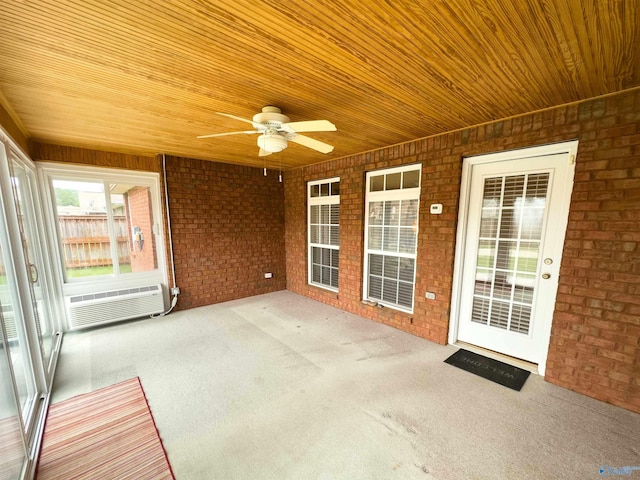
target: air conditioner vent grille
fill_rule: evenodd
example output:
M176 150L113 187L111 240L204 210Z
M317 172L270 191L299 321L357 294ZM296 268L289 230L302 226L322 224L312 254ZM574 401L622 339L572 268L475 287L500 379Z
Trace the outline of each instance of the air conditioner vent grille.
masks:
M159 313L164 310L164 297L161 284L148 286L109 291L66 297L67 315L70 329L74 330L129 319L137 318Z
M113 297L148 292L161 292L161 285L152 285L154 286L139 287L127 289L116 290L75 296L69 297L69 302L72 303L101 299Z

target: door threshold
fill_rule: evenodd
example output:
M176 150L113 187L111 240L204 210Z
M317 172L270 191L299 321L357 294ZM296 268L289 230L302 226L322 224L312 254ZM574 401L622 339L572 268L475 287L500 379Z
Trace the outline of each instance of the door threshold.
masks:
M535 374L539 374L538 368L538 364L530 362L514 357L481 347L457 340L453 345L493 359L531 372Z

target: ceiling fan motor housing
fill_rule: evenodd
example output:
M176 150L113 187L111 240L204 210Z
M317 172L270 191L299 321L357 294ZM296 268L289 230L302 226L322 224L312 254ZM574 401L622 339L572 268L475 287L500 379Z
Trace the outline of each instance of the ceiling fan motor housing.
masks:
M282 113L280 108L273 106L266 106L262 108L262 112L257 114L253 116L253 122L255 122L263 125L268 128L280 129L283 123L290 123L290 118Z

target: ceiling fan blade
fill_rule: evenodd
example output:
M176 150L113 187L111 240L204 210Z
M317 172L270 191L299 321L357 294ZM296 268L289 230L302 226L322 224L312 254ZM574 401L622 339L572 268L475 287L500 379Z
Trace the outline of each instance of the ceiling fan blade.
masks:
M334 148L333 146L325 143L303 135L296 134L291 136L289 140L320 152L323 153L330 153Z
M196 138L200 139L217 137L224 136L239 134L253 134L260 133L262 132L255 130L251 130L253 131L241 131L222 133L216 134L212 134L197 136Z
M261 157L271 155L272 152L270 152L261 148L260 148L259 152L259 156Z
M252 125L256 128L262 124L260 124L255 122L251 120L240 117L233 115L219 112L215 112L216 114L230 118L247 123L251 124Z
M290 122L282 125L283 129L294 132L310 132L333 131L337 131L336 126L332 123L326 120L311 120L313 121Z

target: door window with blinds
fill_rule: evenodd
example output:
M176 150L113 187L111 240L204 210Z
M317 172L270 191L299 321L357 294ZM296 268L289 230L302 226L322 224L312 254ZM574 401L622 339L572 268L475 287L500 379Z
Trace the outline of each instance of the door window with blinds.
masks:
M386 306L413 313L416 262L421 166L412 165L367 173L366 178L366 201L364 291L365 300L374 301Z
M524 334L529 332L535 281L538 264L549 181L549 173L537 173L520 175L485 178L477 257L476 278L471 321Z
M310 284L338 292L339 267L340 219L340 178L308 182L308 237L309 241L308 258L309 271L308 275Z

